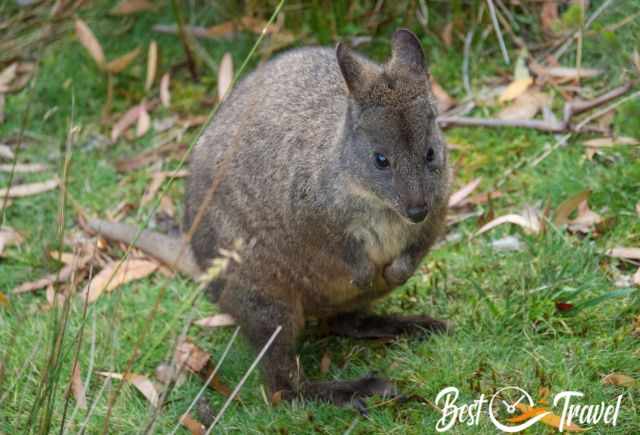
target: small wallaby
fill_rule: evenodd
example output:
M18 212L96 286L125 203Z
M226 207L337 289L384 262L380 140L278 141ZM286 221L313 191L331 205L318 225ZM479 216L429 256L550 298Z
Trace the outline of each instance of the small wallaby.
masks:
M317 398L343 404L368 395L394 391L391 382L372 376L350 381L313 382L306 379L296 363L296 343L307 319L322 319L332 333L360 338L391 337L406 333L445 331L448 324L425 316L380 316L366 313L371 302L391 292L410 277L443 229L448 199L449 175L446 144L436 122L437 111L419 39L409 31L401 28L393 34L391 60L380 66L339 43L336 49L304 48L292 50L262 65L242 80L227 98L193 150L185 201L185 231L191 230L190 246L181 250L179 240L144 231L136 246L193 276L205 272L222 249L238 251L240 261L230 261L224 272L209 284L207 292L220 308L233 316L252 345L260 350L278 326L283 328L264 357L262 367L270 393L282 392L285 397ZM132 243L136 230L126 225L93 220L92 228L109 238Z

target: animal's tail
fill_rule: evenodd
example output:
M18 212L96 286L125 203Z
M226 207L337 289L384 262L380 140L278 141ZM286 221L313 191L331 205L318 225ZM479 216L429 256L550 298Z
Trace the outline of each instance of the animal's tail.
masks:
M170 237L162 234L147 230L143 230L140 234L136 241L136 236L139 232L139 228L129 224L110 222L98 219L95 219L88 222L89 227L95 232L108 239L134 245L149 255L159 260L178 271L196 279L202 272L195 259L189 243L183 239Z

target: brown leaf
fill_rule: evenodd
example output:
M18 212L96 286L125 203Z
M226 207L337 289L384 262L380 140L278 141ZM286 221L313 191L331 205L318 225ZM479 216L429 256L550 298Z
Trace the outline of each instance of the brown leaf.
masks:
M320 371L323 375L324 374L328 373L331 365L331 357L329 353L325 352L322 357L320 364Z
M560 312L566 312L570 311L574 308L574 304L558 301L555 302L556 309Z
M136 387L155 408L158 404L159 400L159 396L153 383L153 382L143 375L131 373L123 374L111 372L98 372L99 375L110 378L124 380Z
M24 240L22 236L15 230L9 227L0 227L0 257L3 257L3 252L5 247L12 245L17 245L22 244Z
M133 62L140 52L140 47L139 47L111 61L106 65L105 69L113 74L117 74L121 72L129 66Z
M38 182L19 185L13 185L10 189L4 188L0 188L0 198L4 198L7 194L8 190L8 197L13 198L30 196L46 192L54 189L59 186L59 179L52 179L42 182Z
M631 260L640 260L640 248L630 247L616 247L609 250L606 254L611 257L624 259Z
M138 117L136 129L136 137L140 138L145 135L148 131L151 125L151 119L148 112L143 105Z
M511 120L528 120L534 118L535 116L543 107L551 102L551 97L539 91L532 91L530 90L517 97L510 105L504 108L496 115L498 119Z
M206 429L204 425L198 421L193 418L190 414L185 414L180 417L180 423L186 428L190 431L191 435L203 435L206 433Z
M522 227L526 233L537 234L542 230L540 218L540 211L530 206L526 206L522 214L510 214L496 218L486 224L477 231L475 235L479 235L505 223L511 223Z
M35 173L45 171L48 167L44 164L35 163L33 164L20 164L18 163L14 165L12 164L0 164L0 172L11 172L12 170L16 173Z
M170 73L165 73L161 79L160 86L160 99L164 107L169 108L171 100L170 91Z
M67 252L51 251L49 253L49 257L55 260L55 261L59 261L65 264L73 264L73 263L78 261L78 256L75 254Z
M104 54L101 46L94 34L85 22L78 18L75 22L75 28L77 37L80 42L87 50L96 63L101 69L104 68L106 62Z
M5 68L0 72L0 92L6 92L9 88L10 83L15 79L17 75L17 71L18 63L14 62Z
M138 119L141 113L146 110L145 103L143 102L128 110L114 125L112 129L111 136L112 142L116 142L123 132L124 132L135 123Z
M183 341L177 345L175 357L178 367L185 367L196 373L200 372L206 365L210 358L209 354L201 349L196 345L188 341Z
M202 327L214 328L219 327L235 325L236 323L235 319L229 314L222 313L212 316L203 318L196 321L195 324Z
M451 107L455 106L456 102L436 81L432 79L431 83L433 92L436 98L439 112L443 113L450 109Z
M86 255L82 257L74 257L75 261L70 264L65 265L59 272L50 274L38 280L24 283L13 289L12 293L22 293L37 290L51 285L55 283L60 283L65 282L73 276L75 272L84 268L94 256L95 245L89 243Z
M1 292L0 293L0 305L5 306L5 307L9 305L9 300L5 294ZM2 363L0 361L0 369ZM1 375L0 377L0 381L2 379ZM1 369L0 371L0 376L1 374Z
M465 199L478 187L482 179L481 177L478 177L455 192L450 196L448 206L452 208L462 204Z
M617 386L630 387L635 385L636 381L635 379L627 375L619 373L612 373L607 375L602 379L602 383L606 385L613 385Z
M616 145L636 145L640 144L639 140L629 137L616 137L618 138L610 137L605 137L601 138L598 138L585 141L582 143L586 146L594 148L607 147L612 147Z
M576 218L568 222L568 227L569 231L574 232L588 233L592 231L597 224L603 222L603 218L598 213L594 212L590 209L586 200L583 200L578 206Z
M533 82L533 79L529 77L530 78L517 79L510 83L507 87L502 93L499 98L499 102L506 102L515 99L521 95L526 92L529 87Z
M219 66L218 77L218 96L220 100L223 100L230 88L233 81L233 60L230 54L227 51L223 56Z
M185 169L177 171L162 171L156 172L152 175L152 179L143 196L141 200L141 205L145 205L149 203L155 196L159 190L166 179L171 177L178 178L182 178L188 176L189 172Z
M81 378L79 363L76 363L73 368L71 382L71 388L75 399L80 409L87 409L87 404L85 388Z
M523 413L522 415L508 419L509 422L517 422L527 420L532 417L548 411L547 409L534 407L521 403L515 403L514 406ZM543 417L540 421L544 424L558 429L562 423L561 417L553 413L549 413ZM567 432L582 432L587 430L573 423L564 422L563 426L563 430Z
M158 267L158 263L147 260L135 259L128 259L123 262L113 261L105 266L84 288L81 295L82 298L87 298L89 303L94 302L105 291L111 291L120 286L132 281L144 278L156 271Z
M555 212L554 223L557 226L563 225L569 223L569 217L574 210L584 201L588 199L591 193L591 190L585 190L563 201L557 208Z
M133 14L141 12L149 11L153 11L157 8L153 3L148 0L123 0L115 7L110 11L110 14L115 15L126 15Z
M147 67L145 85L145 90L148 92L151 88L155 79L157 69L158 59L158 47L156 41L152 40L149 46Z

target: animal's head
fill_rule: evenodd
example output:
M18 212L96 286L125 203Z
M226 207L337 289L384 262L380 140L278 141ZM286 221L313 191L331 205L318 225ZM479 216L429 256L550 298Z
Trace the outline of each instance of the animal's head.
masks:
M342 44L338 44L336 51L338 63L349 92L349 107L345 129L345 155L352 178L353 185L349 187L356 193L376 202L379 206L391 208L408 221L417 223L423 221L435 208L442 208L447 196L448 176L446 144L436 122L437 108L428 78L423 51L417 37L408 30L400 29L393 34L391 58L383 65L378 65L356 54Z

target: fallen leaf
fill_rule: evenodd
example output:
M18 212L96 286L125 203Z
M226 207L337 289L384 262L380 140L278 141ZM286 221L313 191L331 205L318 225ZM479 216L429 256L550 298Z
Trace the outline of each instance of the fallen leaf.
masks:
M633 61L635 66L638 73L640 73L640 55L637 49L634 49L633 56Z
M153 11L157 8L153 3L148 0L123 0L115 7L110 11L110 14L115 15L126 15L133 14L141 12L149 11Z
M178 367L185 367L196 373L200 372L206 365L210 358L209 354L201 349L197 345L185 340L178 344L175 353L175 357Z
M468 203L476 205L484 204L494 199L500 198L505 195L500 191L493 191L491 192L479 193L471 196L466 199L463 203Z
M549 68L544 68L542 72L549 77L566 80L572 80L580 78L583 79L596 77L600 75L604 71L597 69L583 68L579 69L570 67L547 67Z
M140 52L140 48L139 47L109 62L105 67L106 70L113 74L117 74L121 72L129 66L133 62Z
M226 95L230 88L233 80L233 60L230 53L226 52L223 56L219 66L218 75L218 98L222 101Z
M461 204L479 185L482 179L478 177L467 184L454 193L450 196L448 205L450 209Z
M161 79L160 86L160 98L161 102L164 107L169 108L171 99L170 92L170 73L165 73Z
M4 144L0 144L0 157L1 157L8 160L13 160L15 157L13 152L10 147Z
M0 188L0 198L7 196L11 198L24 197L43 193L54 189L59 186L59 179L52 179L42 182L37 182L19 185L13 185L10 189L4 188Z
M638 216L639 218L640 216L640 202L636 203L635 209L636 213Z
M37 163L33 164L20 164L18 163L14 165L12 164L0 164L0 172L11 172L12 170L16 173L34 173L41 172L47 170L47 165Z
M60 283L65 282L71 278L76 271L84 268L94 256L93 250L95 249L94 245L90 243L90 251L86 253L86 255L82 257L75 257L76 261L66 265L56 273L49 274L44 277L34 281L24 283L12 290L13 293L24 293L40 289L51 285L55 283Z
M105 64L105 57L101 46L97 39L87 24L82 20L78 18L75 22L75 28L77 37L80 42L87 50L96 63L101 68L103 68Z
M5 294L1 292L0 293L0 305L5 306L5 307L9 305L9 300ZM1 361L0 364L1 366ZM0 378L1 380L1 375Z
M441 33L441 38L446 47L450 48L451 46L452 48L453 40L453 20L449 20L445 25Z
M540 218L540 211L530 206L526 206L522 214L511 214L499 217L487 223L478 230L475 235L479 235L505 223L511 223L522 227L526 233L537 234L542 230Z
M65 264L71 264L76 261L78 259L76 254L67 252L51 251L49 253L49 257L55 260L55 261L59 261Z
M508 106L504 108L496 115L498 119L509 120L528 120L534 118L535 116L540 110L551 102L551 97L548 95L538 91L533 91L529 90L519 96Z
M517 98L525 92L533 82L526 64L526 56L523 52L518 58L516 63L514 75L514 80L504 89L499 98L499 102L506 102Z
M135 123L138 119L142 111L146 111L145 103L143 102L128 110L114 125L112 129L111 136L112 142L116 142L123 132L124 132Z
M206 428L203 424L196 420L189 414L185 414L180 417L180 423L186 428L190 431L191 435L204 435L206 432Z
M569 221L568 226L569 231L574 232L580 232L585 234L591 232L597 224L603 222L603 218L598 213L594 212L590 209L586 200L584 200L578 205L576 218Z
M231 315L223 313L208 317L203 318L196 321L195 324L202 327L214 328L219 327L235 325L236 323L235 319Z
M137 259L128 259L123 262L113 261L105 266L84 288L81 295L82 298L87 298L89 303L94 302L105 291L111 291L120 286L132 281L144 278L156 271L158 267L158 263L147 260Z
M132 373L123 374L111 372L98 372L99 375L106 377L120 380L124 380L136 387L154 407L157 407L159 400L159 396L152 381L147 378L146 376Z
M432 79L431 83L434 96L436 97L438 109L440 113L443 113L455 106L456 102L436 81Z
M4 93L0 93L0 124L4 123L5 119L5 98Z
M598 138L585 141L582 143L586 146L595 148L606 147L612 147L616 145L636 145L640 144L639 140L629 137L604 137L602 138Z
M616 247L607 251L607 255L616 258L626 259L633 260L640 260L640 248L630 247Z
M630 387L636 384L636 380L635 379L627 375L619 373L612 373L607 375L602 379L602 383L606 385L613 385L617 386Z
M141 200L141 205L143 206L149 203L155 196L166 179L171 177L176 178L182 178L188 176L189 172L185 169L177 171L162 171L156 172L152 175L152 179L149 185L145 191Z
M145 85L145 90L149 91L151 88L155 79L157 69L158 59L158 47L156 41L152 40L149 46L147 67Z
M570 311L574 308L574 304L558 301L556 301L555 304L557 311L562 312L568 312Z
M73 368L71 382L71 387L74 397L79 408L84 410L87 409L87 405L86 394L85 388L81 378L79 363L76 363Z
M8 246L21 244L24 241L22 236L15 230L9 227L0 227L0 257L4 256L3 255L4 248Z
M584 201L588 199L591 193L591 190L585 190L563 201L557 208L555 212L554 223L557 226L563 225L569 223L570 220L569 217L574 210Z
M136 133L136 137L140 138L145 135L148 131L151 125L151 120L149 114L146 109L144 105L143 105L140 111L137 122Z
M322 357L320 364L320 371L323 375L324 374L328 373L331 365L331 357L329 353L325 352Z
M518 422L527 420L535 416L547 412L551 412L546 409L542 408L531 407L525 404L519 403L515 403L514 406L523 413L522 415L508 419L509 422L518 423ZM562 422L561 417L552 413L550 413L541 418L540 422L547 425L558 429ZM587 430L573 423L568 423L563 424L563 430L567 432L582 432Z
M6 92L9 88L10 83L17 77L17 71L18 63L14 62L5 68L0 72L0 92Z

